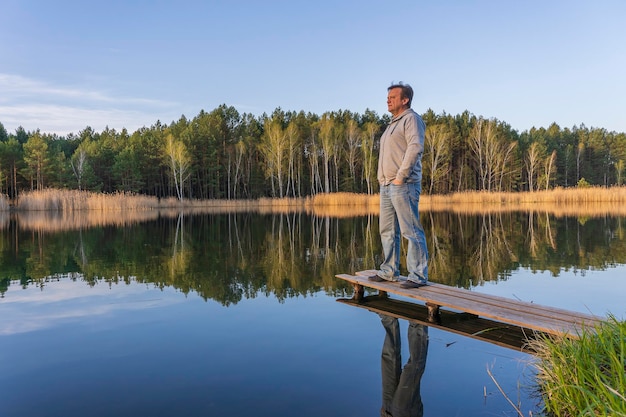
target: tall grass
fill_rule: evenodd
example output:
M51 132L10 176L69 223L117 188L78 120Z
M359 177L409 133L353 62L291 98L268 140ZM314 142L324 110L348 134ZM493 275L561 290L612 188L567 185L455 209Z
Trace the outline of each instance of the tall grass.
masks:
M548 415L567 417L574 416L626 416L626 322L617 320L614 316L609 316L608 320L594 329L585 330L578 339L563 337L544 336L530 342L538 357L537 366L539 387Z
M528 192L493 192L485 191L463 192L446 195L440 195L426 196L426 201L432 204L444 203L461 204L490 204L503 205L512 204L519 205L545 203L558 204L601 203L621 203L626 202L626 187L598 187L564 188L558 187L554 189Z
M470 214L518 211L537 211L549 213L558 216L581 215L626 215L626 187L587 187L585 188L557 188L550 190L527 192L466 192L444 195L422 196L420 203L420 209L426 211L451 211Z
M154 197L122 193L108 194L84 191L57 189L45 189L47 190L34 191L22 193L18 199L16 205L17 211L56 211L69 212L83 210L115 211L126 210L150 210L158 207L158 199Z
M15 205L16 211L58 211L69 212L77 210L93 210L106 211L151 210L167 208L208 208L215 209L222 208L226 211L241 210L255 210L274 213L302 211L322 216L338 217L373 214L379 214L379 194L373 195L349 193L336 193L320 194L304 198L261 198L257 200L194 200L188 199L181 202L174 198L160 199L154 197L129 193L108 194L71 190L48 189L22 193ZM551 213L557 215L600 215L605 214L626 215L626 187L590 187L586 188L558 188L546 191L505 193L499 192L466 192L447 195L422 195L420 201L420 211L451 211L471 214L476 213L501 212L520 210L532 210ZM0 195L0 211L9 210L9 201Z

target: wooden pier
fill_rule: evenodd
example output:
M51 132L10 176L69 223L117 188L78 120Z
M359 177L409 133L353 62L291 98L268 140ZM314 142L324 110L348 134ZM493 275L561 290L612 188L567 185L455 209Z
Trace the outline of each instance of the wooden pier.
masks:
M484 294L460 288L440 284L432 283L420 288L406 289L400 287L401 282L377 282L369 280L368 277L376 274L375 270L359 271L355 275L339 274L335 276L350 283L354 286L354 295L350 303L368 308L368 304L372 301L372 297L365 297L365 287L377 289L384 299L387 293L393 294L424 302L427 312L425 320L435 325L442 317L440 307L444 307L447 310L460 312L469 317L489 319L491 323L495 322L504 323L522 328L528 331L537 331L545 333L578 337L583 329L594 330L597 325L603 322L603 318L591 315L498 296ZM403 305L403 312L396 316L410 319L409 315L405 314L407 306ZM401 276L400 281L407 278ZM469 334L481 331L476 330Z

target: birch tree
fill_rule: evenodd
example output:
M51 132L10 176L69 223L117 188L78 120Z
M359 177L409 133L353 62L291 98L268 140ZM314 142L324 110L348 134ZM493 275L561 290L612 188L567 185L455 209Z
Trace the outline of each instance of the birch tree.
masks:
M295 196L300 193L295 192L299 183L299 177L296 165L297 160L301 155L301 141L299 129L296 122L293 120L288 123L285 133L288 145L287 152L288 163L287 161L287 190L286 194L289 195L291 189L291 195Z
M519 172L519 164L513 163L520 160L515 158L515 149L517 149L517 142L511 142L507 145L504 145L502 151L499 155L497 162L496 170L498 179L497 191L504 191L504 182L505 178L511 177L514 171Z
M322 153L324 174L324 193L330 193L330 161L335 149L335 122L329 113L325 113L318 122L319 130L319 135Z
M585 149L585 145L582 141L578 143L576 154L576 181L578 182L581 178L580 174L582 157Z
M525 160L525 164L527 175L529 191L534 191L536 188L536 179L541 167L542 153L539 142L533 142L528 149L527 154Z
M363 132L361 136L361 150L363 154L363 176L366 182L368 196L369 195L373 194L373 183L376 179L376 160L374 151L374 147L376 136L379 131L379 125L374 122L367 122L363 127Z
M83 186L83 178L86 164L87 160L87 152L84 147L79 145L79 146L76 150L72 156L70 160L71 167L76 178L77 182L78 190L82 190Z
M550 156L547 157L544 164L544 173L545 189L548 190L550 184L553 179L556 172L556 163L555 165L557 153L554 149Z
M494 170L497 161L499 149L498 138L495 121L491 120L486 120L479 118L473 128L470 135L469 142L470 148L474 156L479 176L479 184L481 190L490 190L494 182L495 174Z
M447 176L449 172L449 164L451 155L450 148L450 138L446 126L441 124L427 126L425 134L424 155L424 169L430 179L429 184L429 194L433 193L436 184Z
M235 145L235 156L233 186L233 196L236 200L237 194L238 184L243 171L242 165L244 157L247 152L247 146L244 140L239 140Z
M351 183L352 192L356 190L356 168L358 161L359 151L359 147L361 143L361 133L357 122L353 119L349 119L345 130L346 136L346 157Z
M276 183L278 186L278 197L284 197L284 187L285 157L289 143L281 122L277 117L273 117L266 120L264 127L263 141L259 149L266 159L266 175L270 178L272 190L272 194L276 196Z
M181 140L176 140L170 132L166 137L165 148L165 153L170 171L173 178L176 192L179 201L182 201L184 197L184 184L189 176L189 169L191 165L191 159L186 147Z
M305 148L306 155L309 162L310 174L310 190L312 196L323 190L322 182L321 179L319 163L321 151L318 142L318 128L317 123L315 123L308 138L306 147Z

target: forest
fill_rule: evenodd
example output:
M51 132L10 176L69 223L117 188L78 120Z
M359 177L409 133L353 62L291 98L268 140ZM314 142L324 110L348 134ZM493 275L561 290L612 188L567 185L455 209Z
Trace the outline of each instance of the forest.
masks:
M0 193L16 200L21 192L51 188L87 190L106 193L125 192L182 199L254 199L264 197L305 197L323 193L346 192L373 194L378 192L376 174L379 139L390 117L368 110L361 114L342 110L316 114L275 109L271 115L254 116L223 104L209 112L203 110L191 120L184 116L168 125L160 122L131 132L106 128L98 133L89 126L75 134L63 136L18 128L14 133L7 132L0 120ZM626 134L582 125L562 128L555 123L546 128L534 128L520 133L505 122L473 115L468 110L459 115L436 114L430 109L422 115L427 126L423 159L423 194L445 194L469 191L533 191L561 187L622 185L626 166Z

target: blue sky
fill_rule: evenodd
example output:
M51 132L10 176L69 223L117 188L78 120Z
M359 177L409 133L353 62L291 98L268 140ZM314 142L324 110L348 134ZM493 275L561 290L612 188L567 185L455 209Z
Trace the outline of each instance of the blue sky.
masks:
M193 118L202 110L211 111L223 103L257 116L277 109L322 113L341 109L361 113L370 108L382 116L386 111L386 87L393 81L409 82L415 89L414 108L421 113L430 108L438 113L458 114L466 110L478 116L504 121L520 132L556 122L563 128L583 124L626 133L626 2L620 0L438 1L405 0L315 1L148 1L128 0L92 1L4 0L0 14L0 121L10 134L18 127L63 135L77 133L89 125L98 132L107 127L132 131L156 122L169 123L182 117Z

